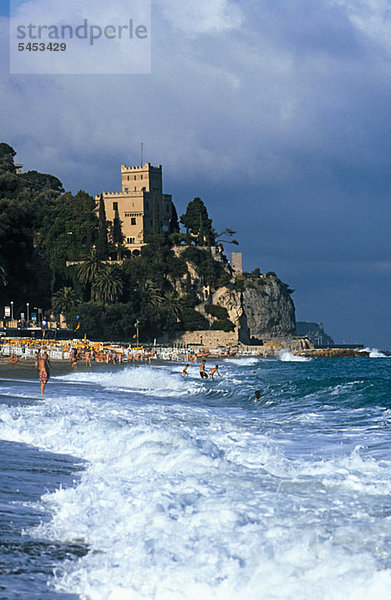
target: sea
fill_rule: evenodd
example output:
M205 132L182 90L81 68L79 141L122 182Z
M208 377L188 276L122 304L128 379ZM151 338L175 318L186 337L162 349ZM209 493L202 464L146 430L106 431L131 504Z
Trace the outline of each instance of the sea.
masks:
M4 378L0 379L0 600L389 600L391 596L391 359L372 351L371 357L303 359L284 351L276 361L248 358L219 361L221 376L212 381L200 380L197 365L191 365L188 378L182 377L180 364L105 367L56 376L55 369L42 398L34 372L30 379ZM256 389L261 390L261 402L252 402Z

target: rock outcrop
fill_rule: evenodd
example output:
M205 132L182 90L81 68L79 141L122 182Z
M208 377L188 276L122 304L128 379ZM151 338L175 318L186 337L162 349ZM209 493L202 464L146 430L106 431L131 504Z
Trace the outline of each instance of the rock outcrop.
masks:
M219 288L213 293L212 298L213 304L224 307L227 311L229 320L234 324L235 328L238 332L238 337L241 342L246 344L250 342L250 331L248 325L247 316L244 309L243 296L243 292L228 288L225 286Z
M257 269L251 273L245 273L235 274L221 252L204 247L199 248L192 247L190 252L184 247L175 247L174 251L176 256L186 260L187 272L177 290L183 296L190 284L198 300L195 310L201 313L209 322L211 328L216 330L217 320L207 309L211 305L226 309L227 317L234 327L240 341L245 344L254 344L273 339L283 340L291 338L295 335L296 325L294 304L291 297L292 290L271 271L265 275ZM212 271L211 262L218 265L219 280L212 281L206 276ZM205 259L208 255L209 264L206 268ZM224 284L218 283L225 279ZM208 285L204 282L208 278ZM190 282L185 279L190 277Z
M245 288L243 292L243 308L246 316L251 338L261 340L277 338L286 338L294 335L296 327L295 313L295 309L293 301L290 295L291 291L274 273L266 275L260 275L255 281L245 282Z
M322 323L308 322L296 322L296 335L309 338L315 346L333 346L335 343L333 339L325 333L324 328Z

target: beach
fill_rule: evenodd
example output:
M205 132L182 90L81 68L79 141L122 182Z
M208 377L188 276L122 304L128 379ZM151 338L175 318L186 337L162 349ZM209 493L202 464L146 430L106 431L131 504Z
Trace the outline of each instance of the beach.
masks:
M35 366L35 360L32 358L21 359L14 365L10 363L9 357L0 356L0 378L17 378L23 379L28 378L30 379L36 377L38 382L38 372ZM51 359L51 376L61 375L74 372L71 364L69 360ZM108 366L105 363L93 362L87 367L84 360L77 363L77 372L82 372L99 368L104 369ZM113 366L120 366L119 364Z

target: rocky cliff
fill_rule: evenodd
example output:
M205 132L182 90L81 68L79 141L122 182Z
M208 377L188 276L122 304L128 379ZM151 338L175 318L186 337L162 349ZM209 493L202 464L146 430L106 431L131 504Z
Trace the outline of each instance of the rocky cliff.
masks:
M324 328L322 323L306 322L296 322L296 335L309 338L315 346L333 346L335 343L333 339L325 333Z
M215 252L210 254L219 265L220 271L219 282L207 285L203 282L196 264L191 260L187 260L187 268L192 283L195 287L199 302L195 308L207 319L212 329L218 329L220 323L229 321L237 333L241 342L246 343L276 339L284 339L292 337L295 333L296 325L294 304L291 295L293 291L272 272L263 274L257 269L251 273L236 274L232 271L228 262L224 262L222 255ZM221 307L226 310L226 315L217 316L218 312L211 309ZM182 249L177 249L176 254L185 257ZM222 285L222 279L226 279Z
M245 288L243 292L243 308L247 318L247 323L251 338L262 340L276 338L284 338L294 335L296 327L295 313L295 309L293 301L291 297L292 290L273 273L265 275L260 274L255 280L245 281Z

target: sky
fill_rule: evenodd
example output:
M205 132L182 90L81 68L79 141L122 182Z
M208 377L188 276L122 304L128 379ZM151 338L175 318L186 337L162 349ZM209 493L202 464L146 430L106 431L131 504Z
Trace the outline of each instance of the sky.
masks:
M385 0L203 0L152 0L151 74L117 75L10 75L8 2L0 1L0 137L17 151L16 160L26 168L55 174L69 191L120 191L120 164L135 165L140 163L140 143L144 143L144 160L163 165L165 193L172 193L179 215L196 195L204 199L216 229L233 228L240 243L245 270L274 271L293 288L297 320L319 321L336 341L391 349L391 243L390 239L391 153L391 7ZM130 2L120 1L127 16ZM53 0L31 0L30 4L49 3ZM90 0L82 3L87 11Z

